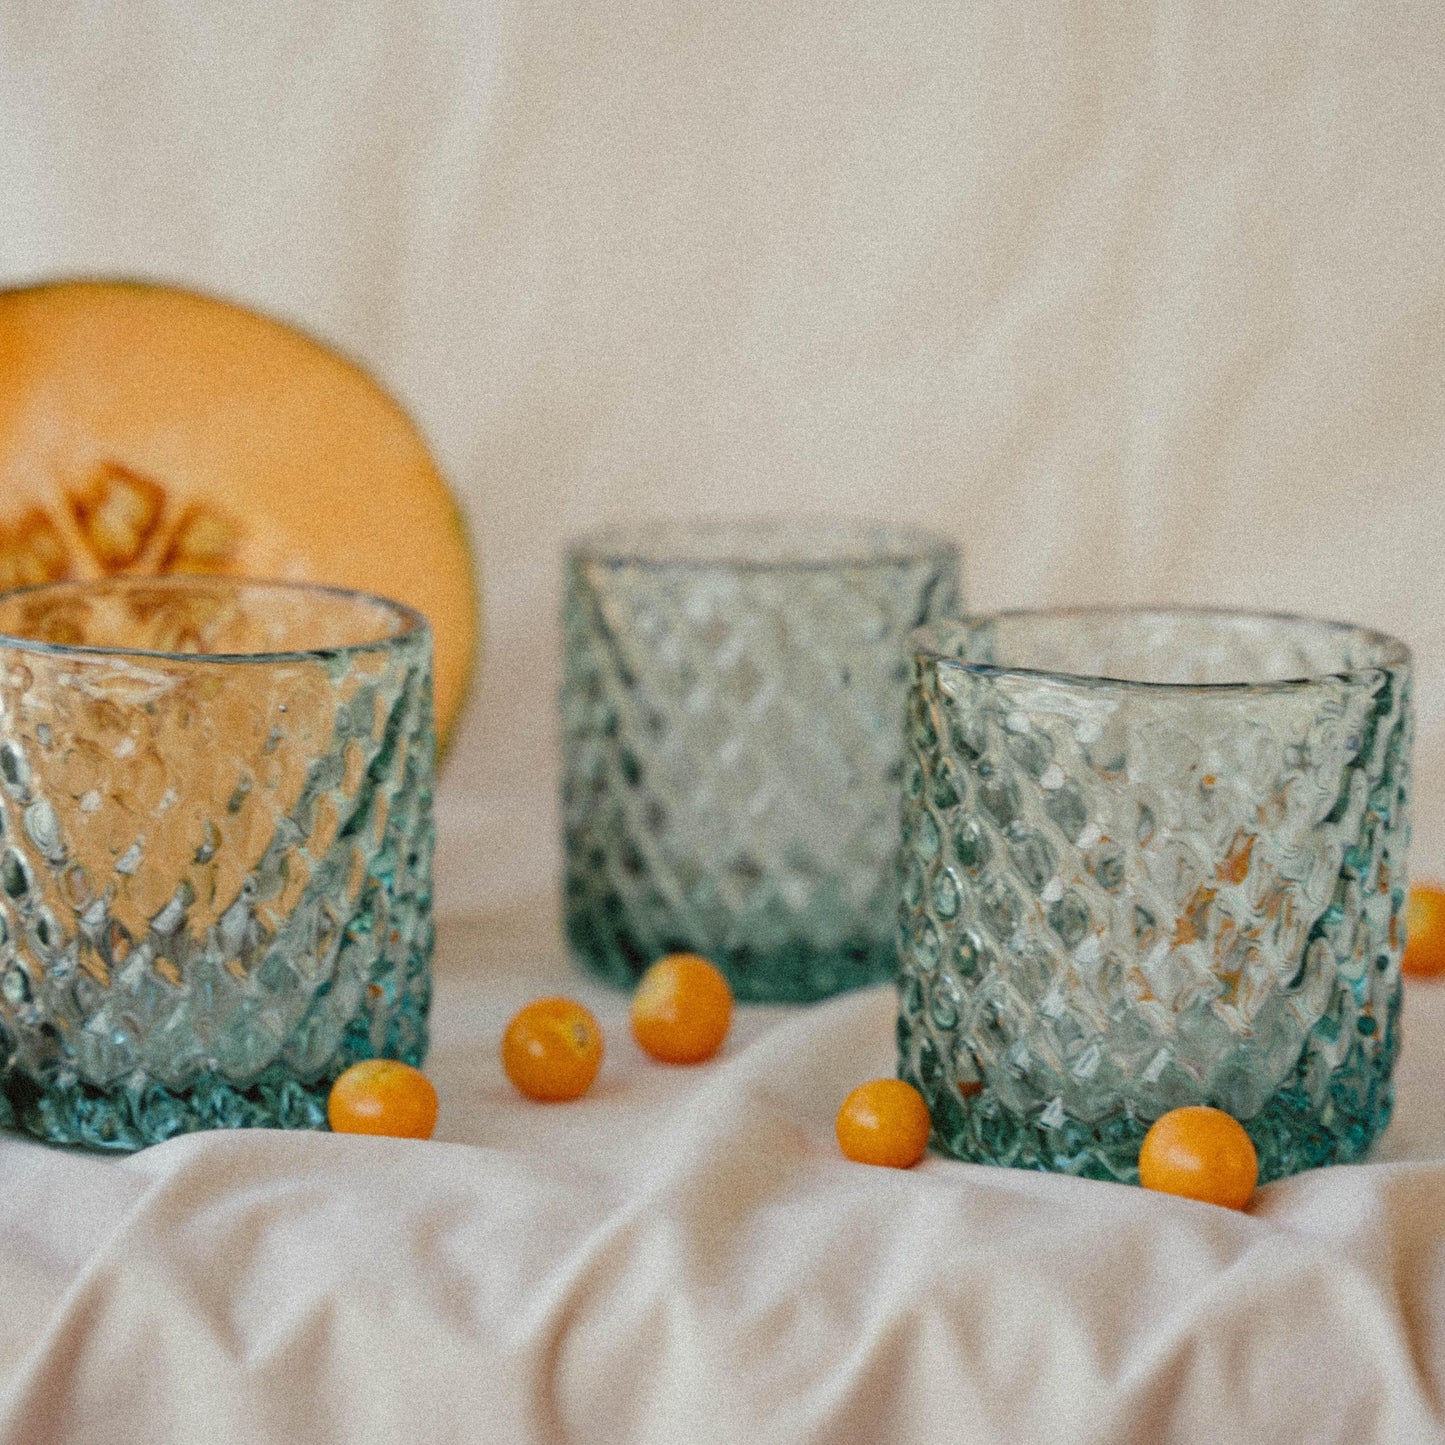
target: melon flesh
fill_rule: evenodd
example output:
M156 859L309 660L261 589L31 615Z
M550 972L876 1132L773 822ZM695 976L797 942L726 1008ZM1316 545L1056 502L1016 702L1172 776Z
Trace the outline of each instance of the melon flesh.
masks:
M464 523L417 429L397 403L360 368L288 326L224 302L169 288L121 282L73 282L0 293L0 589L72 577L187 572L317 581L377 593L409 604L427 616L434 632L438 740L446 740L466 694L481 620Z

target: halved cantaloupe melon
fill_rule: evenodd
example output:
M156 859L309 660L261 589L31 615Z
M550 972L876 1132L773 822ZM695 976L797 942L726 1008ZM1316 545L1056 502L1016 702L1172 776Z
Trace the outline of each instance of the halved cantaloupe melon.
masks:
M145 283L78 281L0 292L0 589L57 579L123 573L196 572L313 580L380 593L417 607L432 623L435 645L435 697L439 741L447 738L467 690L480 626L477 588L464 523L417 430L398 404L360 368L287 325L212 298Z

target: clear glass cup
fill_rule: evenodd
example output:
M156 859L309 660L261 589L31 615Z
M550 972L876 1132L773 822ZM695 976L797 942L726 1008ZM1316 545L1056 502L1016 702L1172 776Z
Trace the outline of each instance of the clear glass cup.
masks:
M905 641L912 628L957 606L958 558L953 544L933 536L858 523L792 520L648 527L602 533L579 543L568 558L562 707L567 933L577 958L608 980L627 986L658 957L673 950L703 953L723 970L743 999L803 1001L894 976L897 804L907 677Z
M1409 650L1395 639L1351 626L1295 618L1185 611L1092 611L1002 615L941 624L916 633L903 821L900 929L900 1074L920 1087L933 1112L935 1145L961 1158L1132 1181L1148 1124L1178 1105L1213 1104L1240 1119L1258 1148L1262 1179L1362 1156L1389 1120L1399 1021L1411 720Z
M431 642L426 622L412 610L371 596L314 586L168 577L62 583L0 595L0 1119L54 1142L130 1150L190 1129L249 1126L322 1127L329 1082L353 1060L383 1054L419 1064L426 1050L431 948L432 765Z

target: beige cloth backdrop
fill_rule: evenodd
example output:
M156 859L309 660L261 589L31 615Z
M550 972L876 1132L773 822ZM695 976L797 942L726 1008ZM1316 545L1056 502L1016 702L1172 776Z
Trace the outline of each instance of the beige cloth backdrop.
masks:
M1436 4L1237 5L592 0L526 5L500 0L0 1L0 283L111 271L187 282L295 319L357 356L406 400L433 442L474 528L488 611L487 663L440 793L442 1147L267 1137L182 1141L118 1166L0 1140L0 1439L139 1437L250 1439L446 1437L453 1426L523 1438L1041 1438L1427 1438L1445 1390L1445 1176L1434 1163L1377 1164L1273 1187L1251 1219L1222 1218L1118 1189L930 1163L911 1176L862 1176L831 1158L827 1122L845 1084L890 1065L886 991L803 1013L749 1013L725 1067L661 1080L618 1045L610 1092L573 1112L518 1111L492 1063L499 1024L529 989L575 987L554 936L558 554L568 533L636 515L838 510L928 523L961 540L975 606L1176 599L1329 613L1398 631L1418 652L1417 865L1445 874L1445 60L1445 15ZM1441 1158L1433 1047L1407 1059L1410 1094L1390 1147L1403 1161ZM1411 1049L1445 1042L1425 1003Z

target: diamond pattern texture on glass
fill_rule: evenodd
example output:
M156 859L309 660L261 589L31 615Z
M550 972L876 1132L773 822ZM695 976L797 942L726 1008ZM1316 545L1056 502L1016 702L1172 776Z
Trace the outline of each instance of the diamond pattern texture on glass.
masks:
M940 625L924 638L915 662L904 795L900 932L900 1069L929 1099L937 1146L962 1158L1134 1181L1139 1144L1150 1122L1180 1104L1210 1103L1241 1119L1257 1144L1263 1179L1362 1155L1389 1120L1399 1014L1411 714L1408 653L1378 635L1283 619L1177 614L1083 614ZM1165 687L1102 681L1090 673L1177 685ZM1276 685L1220 687L1253 678Z
M897 796L907 672L903 642L914 625L952 610L956 603L957 555L938 542L854 531L820 549L817 540L764 531L746 538L742 556L715 537L688 559L581 548L569 559L562 700L567 930L577 957L607 979L628 986L660 955L683 949L716 961L743 999L804 1000L893 976L895 959Z
M7 1109L21 1126L52 1141L126 1150L195 1128L252 1125L322 1127L329 1081L355 1059L383 1054L419 1063L424 1056L429 995L432 741L429 636L423 625L374 647L237 663L194 657L0 647L0 1058ZM95 599L69 588L66 641L193 646L226 607L255 640L271 614L270 643L284 647L296 623L326 603L314 590L207 584L94 584Z

